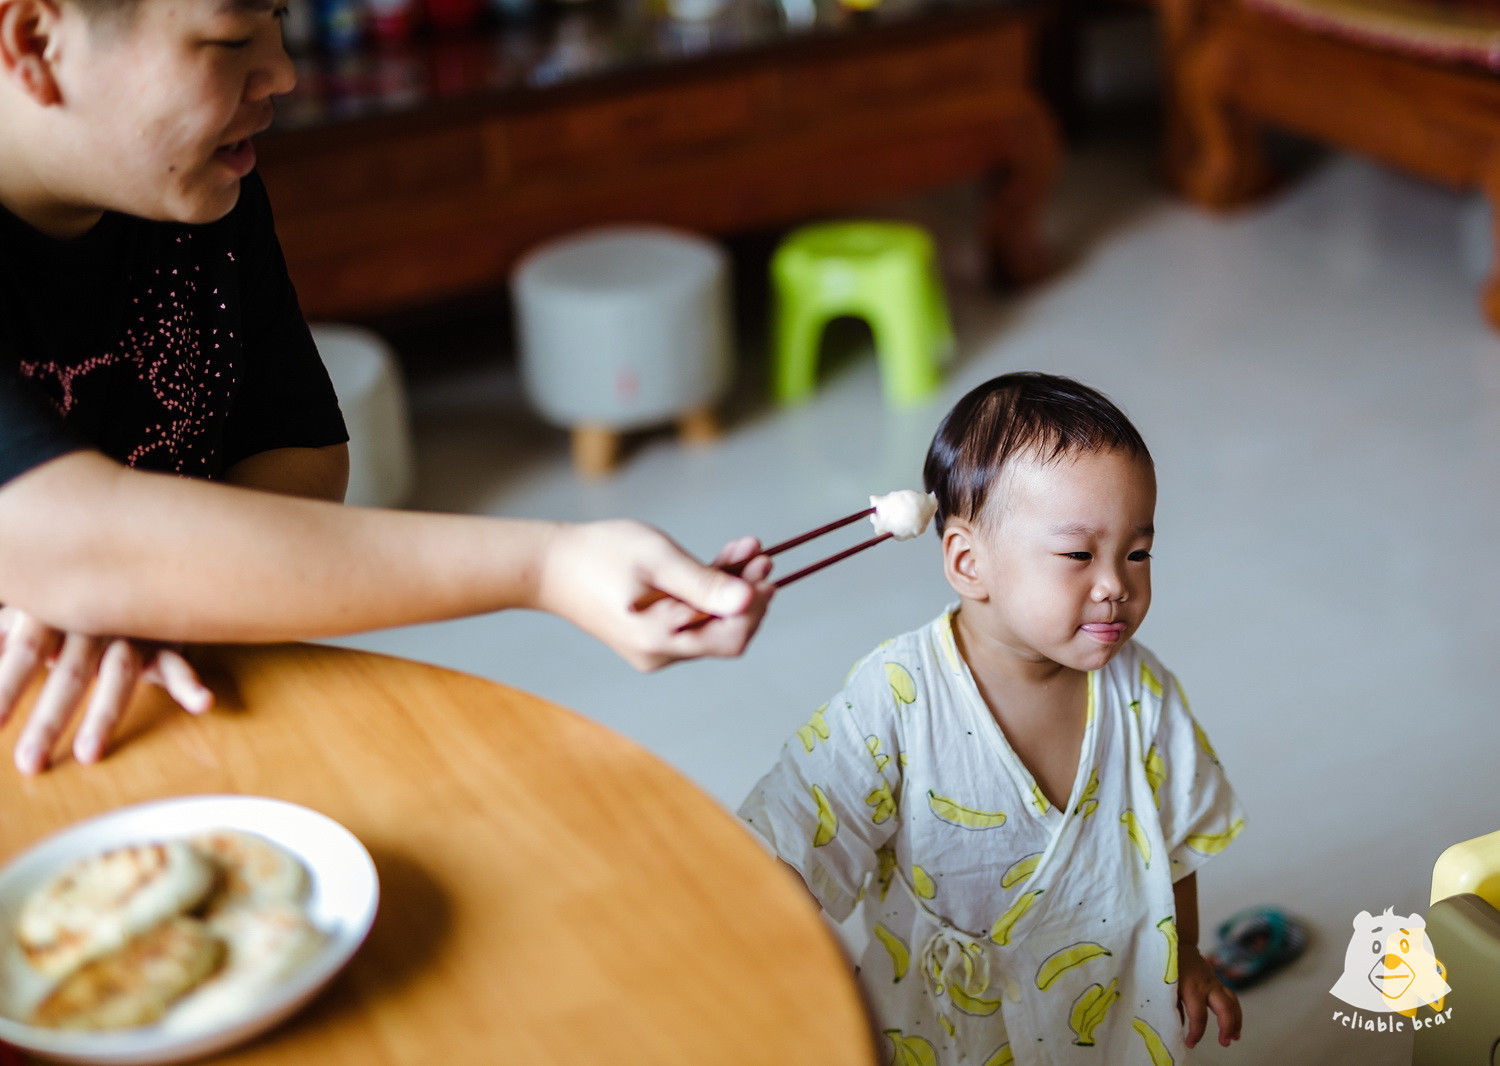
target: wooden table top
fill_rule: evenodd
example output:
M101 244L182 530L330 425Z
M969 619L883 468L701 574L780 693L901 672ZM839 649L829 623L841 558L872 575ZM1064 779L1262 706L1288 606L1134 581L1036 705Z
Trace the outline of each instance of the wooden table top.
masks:
M870 1066L876 1061L874 1037L836 942L802 893L728 813L654 755L596 723L525 693L466 675L389 657L306 645L215 649L204 659L204 677L220 698L214 713L195 719L176 710L154 689L142 694L126 721L130 742L95 767L64 763L33 780L0 771L0 860L82 818L133 803L177 795L224 792L272 796L319 810L349 827L372 853L381 881L381 908L367 943L333 985L291 1021L216 1061L240 1064L302 1062L330 1066L509 1064L631 1064Z

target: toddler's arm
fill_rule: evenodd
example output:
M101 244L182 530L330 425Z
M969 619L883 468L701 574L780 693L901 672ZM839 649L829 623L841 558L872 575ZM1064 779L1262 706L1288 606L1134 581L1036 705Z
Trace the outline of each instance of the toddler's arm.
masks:
M1206 1030L1208 1010L1212 1010L1217 1021L1220 1045L1226 1047L1240 1036L1242 1017L1241 1008L1235 993L1222 984L1198 949L1198 914L1195 872L1177 881L1174 886L1179 958L1178 974L1179 980L1178 1007L1188 1030L1185 1042L1190 1049L1196 1045Z
M757 559L743 580L698 563L657 530L631 521L570 524L354 508L125 469L95 452L73 452L44 464L0 487L0 598L60 629L171 641L252 642L318 637L518 607L552 610L603 641L634 666L648 670L689 656L738 654L746 646L769 600L769 560ZM748 539L729 544L720 558L751 559L760 547ZM674 632L700 609L723 617L686 634ZM640 608L656 592L672 597Z

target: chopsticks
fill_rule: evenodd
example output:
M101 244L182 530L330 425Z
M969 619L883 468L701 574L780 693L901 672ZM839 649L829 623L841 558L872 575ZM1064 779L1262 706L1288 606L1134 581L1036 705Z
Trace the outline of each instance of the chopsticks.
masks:
M775 581L772 587L780 589L829 566L891 538L893 534L888 532L877 535L851 547L812 563ZM869 507L776 544L763 550L760 555L773 556L796 547L874 514L875 508ZM677 629L678 633L694 630L719 616L699 612L694 618ZM727 572L737 575L742 571L744 563L724 568Z

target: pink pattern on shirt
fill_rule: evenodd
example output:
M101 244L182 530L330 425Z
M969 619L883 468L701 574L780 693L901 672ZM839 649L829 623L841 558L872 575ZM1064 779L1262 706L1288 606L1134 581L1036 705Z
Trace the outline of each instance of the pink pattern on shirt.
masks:
M88 376L119 364L131 364L161 408L161 421L142 427L142 441L123 458L126 465L134 468L148 455L166 451L171 471L181 474L202 473L189 466L207 466L208 458L200 452L194 464L192 443L210 427L210 414L224 405L221 395L233 380L232 363L222 350L217 327L206 331L189 301L197 295L201 267L195 264L185 276L176 267L162 267L144 279L139 293L130 297L131 313L128 328L112 350L68 366L52 361L22 361L19 368L22 375L44 387L58 413L65 419L77 404L75 385ZM191 243L191 235L182 235L175 242L185 246ZM226 329L223 340L232 341L235 335ZM46 387L49 380L56 383L56 390Z

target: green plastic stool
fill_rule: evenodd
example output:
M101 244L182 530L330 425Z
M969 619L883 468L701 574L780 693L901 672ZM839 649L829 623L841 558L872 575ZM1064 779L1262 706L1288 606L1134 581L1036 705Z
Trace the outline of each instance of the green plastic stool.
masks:
M775 301L773 392L781 403L804 401L814 391L819 344L828 321L841 316L859 317L870 325L880 362L885 395L891 404L912 404L927 398L941 382L940 368L952 350L953 335L937 269L933 241L922 228L902 223L858 221L811 225L794 231L783 240L773 257L771 269Z

